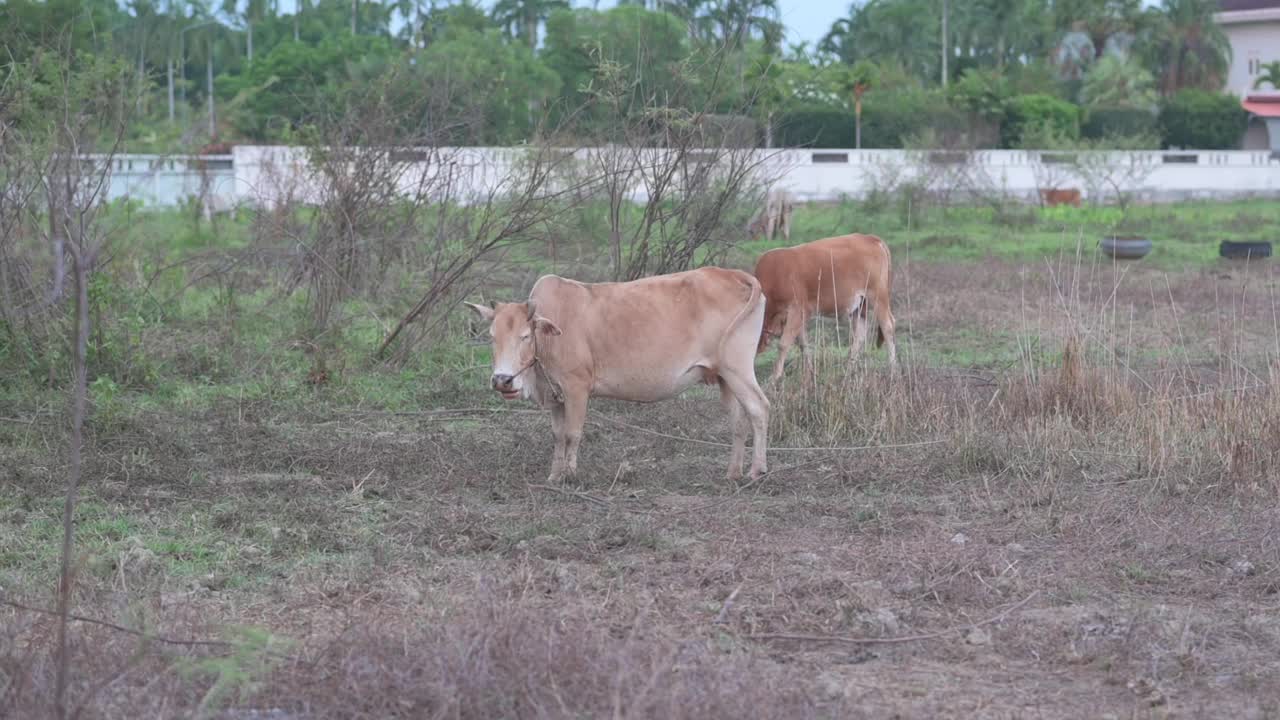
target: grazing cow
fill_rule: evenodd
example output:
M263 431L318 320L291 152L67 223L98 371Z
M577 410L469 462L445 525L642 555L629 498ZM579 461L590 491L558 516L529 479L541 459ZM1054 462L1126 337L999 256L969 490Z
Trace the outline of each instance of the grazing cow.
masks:
M894 321L890 306L890 251L881 239L871 235L851 234L765 252L757 261L755 272L766 298L765 318L757 352L764 352L771 336L781 336L778 356L770 381L775 382L782 376L786 356L792 344L799 340L807 371L813 373L813 362L806 339L806 326L814 315L847 316L850 330L850 361L855 357L866 340L868 303L874 312L877 322L877 348L887 342L890 365L896 365L896 346L894 336Z
M791 216L794 210L794 201L789 191L777 189L767 192L765 207L754 215L747 227L747 232L752 239L762 235L767 239L772 240L776 238L779 229L787 243L790 239L790 232Z
M1053 207L1061 205L1069 205L1075 207L1081 207L1081 193L1079 189L1040 189L1041 199L1046 207Z
M741 478L747 429L741 413L745 410L755 437L750 475L755 479L765 472L769 402L755 380L754 357L766 307L759 282L747 272L711 267L620 283L583 283L551 275L542 276L535 284L526 303L498 303L494 308L466 303L489 324L493 347L492 387L506 400L530 399L551 410L555 444L549 481L553 482L575 472L588 401L591 395L646 403L674 397L696 383L718 384L734 432L728 475L732 481Z

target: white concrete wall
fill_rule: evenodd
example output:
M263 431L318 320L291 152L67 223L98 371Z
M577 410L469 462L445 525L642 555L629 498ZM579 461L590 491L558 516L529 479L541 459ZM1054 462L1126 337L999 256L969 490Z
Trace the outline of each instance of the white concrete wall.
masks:
M989 150L928 156L924 153L894 150L757 150L762 172L804 200L834 200L844 197L863 197L875 189L888 190L907 181L925 185L932 191L962 197L966 192L995 193L1031 200L1039 187L1078 188L1088 197L1105 201L1109 193L1102 187L1090 187L1059 164L1044 164L1040 152ZM207 196L215 207L272 205L287 195L307 204L323 201L322 183L308 166L305 152L301 148L237 146L232 156L213 156L200 159L134 155L117 157L110 199L128 196L151 206L173 206L190 196ZM1124 166L1135 163L1144 168L1128 191L1147 201L1168 202L1191 198L1280 197L1280 159L1265 151L1147 151L1135 153L1092 154L1090 162ZM437 196L446 190L456 202L468 202L492 193L501 194L514 187L524 150L508 148L442 148L429 151L430 161L408 165L399 183L406 191L425 182ZM590 172L596 165L591 156L601 150L575 151L576 172ZM646 198L643 181L636 179L629 194L639 202ZM199 160L207 161L204 173L199 172ZM648 158L663 151L646 151Z

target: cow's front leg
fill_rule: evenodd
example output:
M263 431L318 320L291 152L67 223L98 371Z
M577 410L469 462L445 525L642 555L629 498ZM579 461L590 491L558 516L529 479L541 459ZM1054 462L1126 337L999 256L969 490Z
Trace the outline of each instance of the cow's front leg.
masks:
M560 483L563 479L565 473L567 449L567 436L565 430L565 407L563 403L554 403L551 410L552 418L552 427L554 439L554 447L550 474L547 481L552 484Z
M805 383L812 386L816 381L817 374L816 363L811 345L809 344L807 334L807 324L802 323L800 327L800 331L797 336L797 343L800 347L804 368Z
M584 428L588 398L587 390L571 389L566 387L564 394L564 415L563 426L566 440L565 451L566 472L570 475L575 474L577 469L577 455Z

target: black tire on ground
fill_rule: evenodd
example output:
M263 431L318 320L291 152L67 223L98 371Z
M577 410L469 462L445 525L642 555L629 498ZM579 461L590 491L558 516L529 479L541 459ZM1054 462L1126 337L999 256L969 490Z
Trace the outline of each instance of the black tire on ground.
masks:
M1135 259L1142 258L1152 250L1152 242L1146 238L1136 237L1107 236L1100 242L1099 246L1102 252L1116 259Z
M1266 241L1246 242L1224 241L1220 245L1220 255L1225 258L1254 259L1266 258L1272 256L1272 243Z

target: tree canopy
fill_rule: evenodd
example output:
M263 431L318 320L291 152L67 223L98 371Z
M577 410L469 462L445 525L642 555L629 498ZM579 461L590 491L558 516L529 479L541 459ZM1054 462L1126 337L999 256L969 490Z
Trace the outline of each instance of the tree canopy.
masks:
M1167 0L1148 8L1139 0L951 0L943 34L942 0L856 0L816 47L782 47L785 30L776 0L626 0L604 11L563 0L394 0L301 0L287 12L274 0L8 0L0 6L0 37L9 71L51 46L120 60L147 87L131 142L138 149L187 146L209 141L209 112L217 140L279 143L362 95L361 91L394 77L388 88L405 114L446 129L449 141L468 144L511 144L529 140L541 123L566 124L584 138L603 138L619 110L666 106L687 111L712 105L715 112L749 116L759 124L761 143L768 143L801 113L808 128L820 116L836 123L853 110L855 84L866 108L867 147L901 143L904 126L968 116L968 126L1018 123L1025 113L1050 117L1064 130L1071 126L1065 102L1085 126L1097 118L1150 118L1183 90L1219 92L1231 59L1229 43L1212 18L1216 0ZM607 113L596 106L607 74L615 107ZM947 77L942 77L944 45L947 49Z

